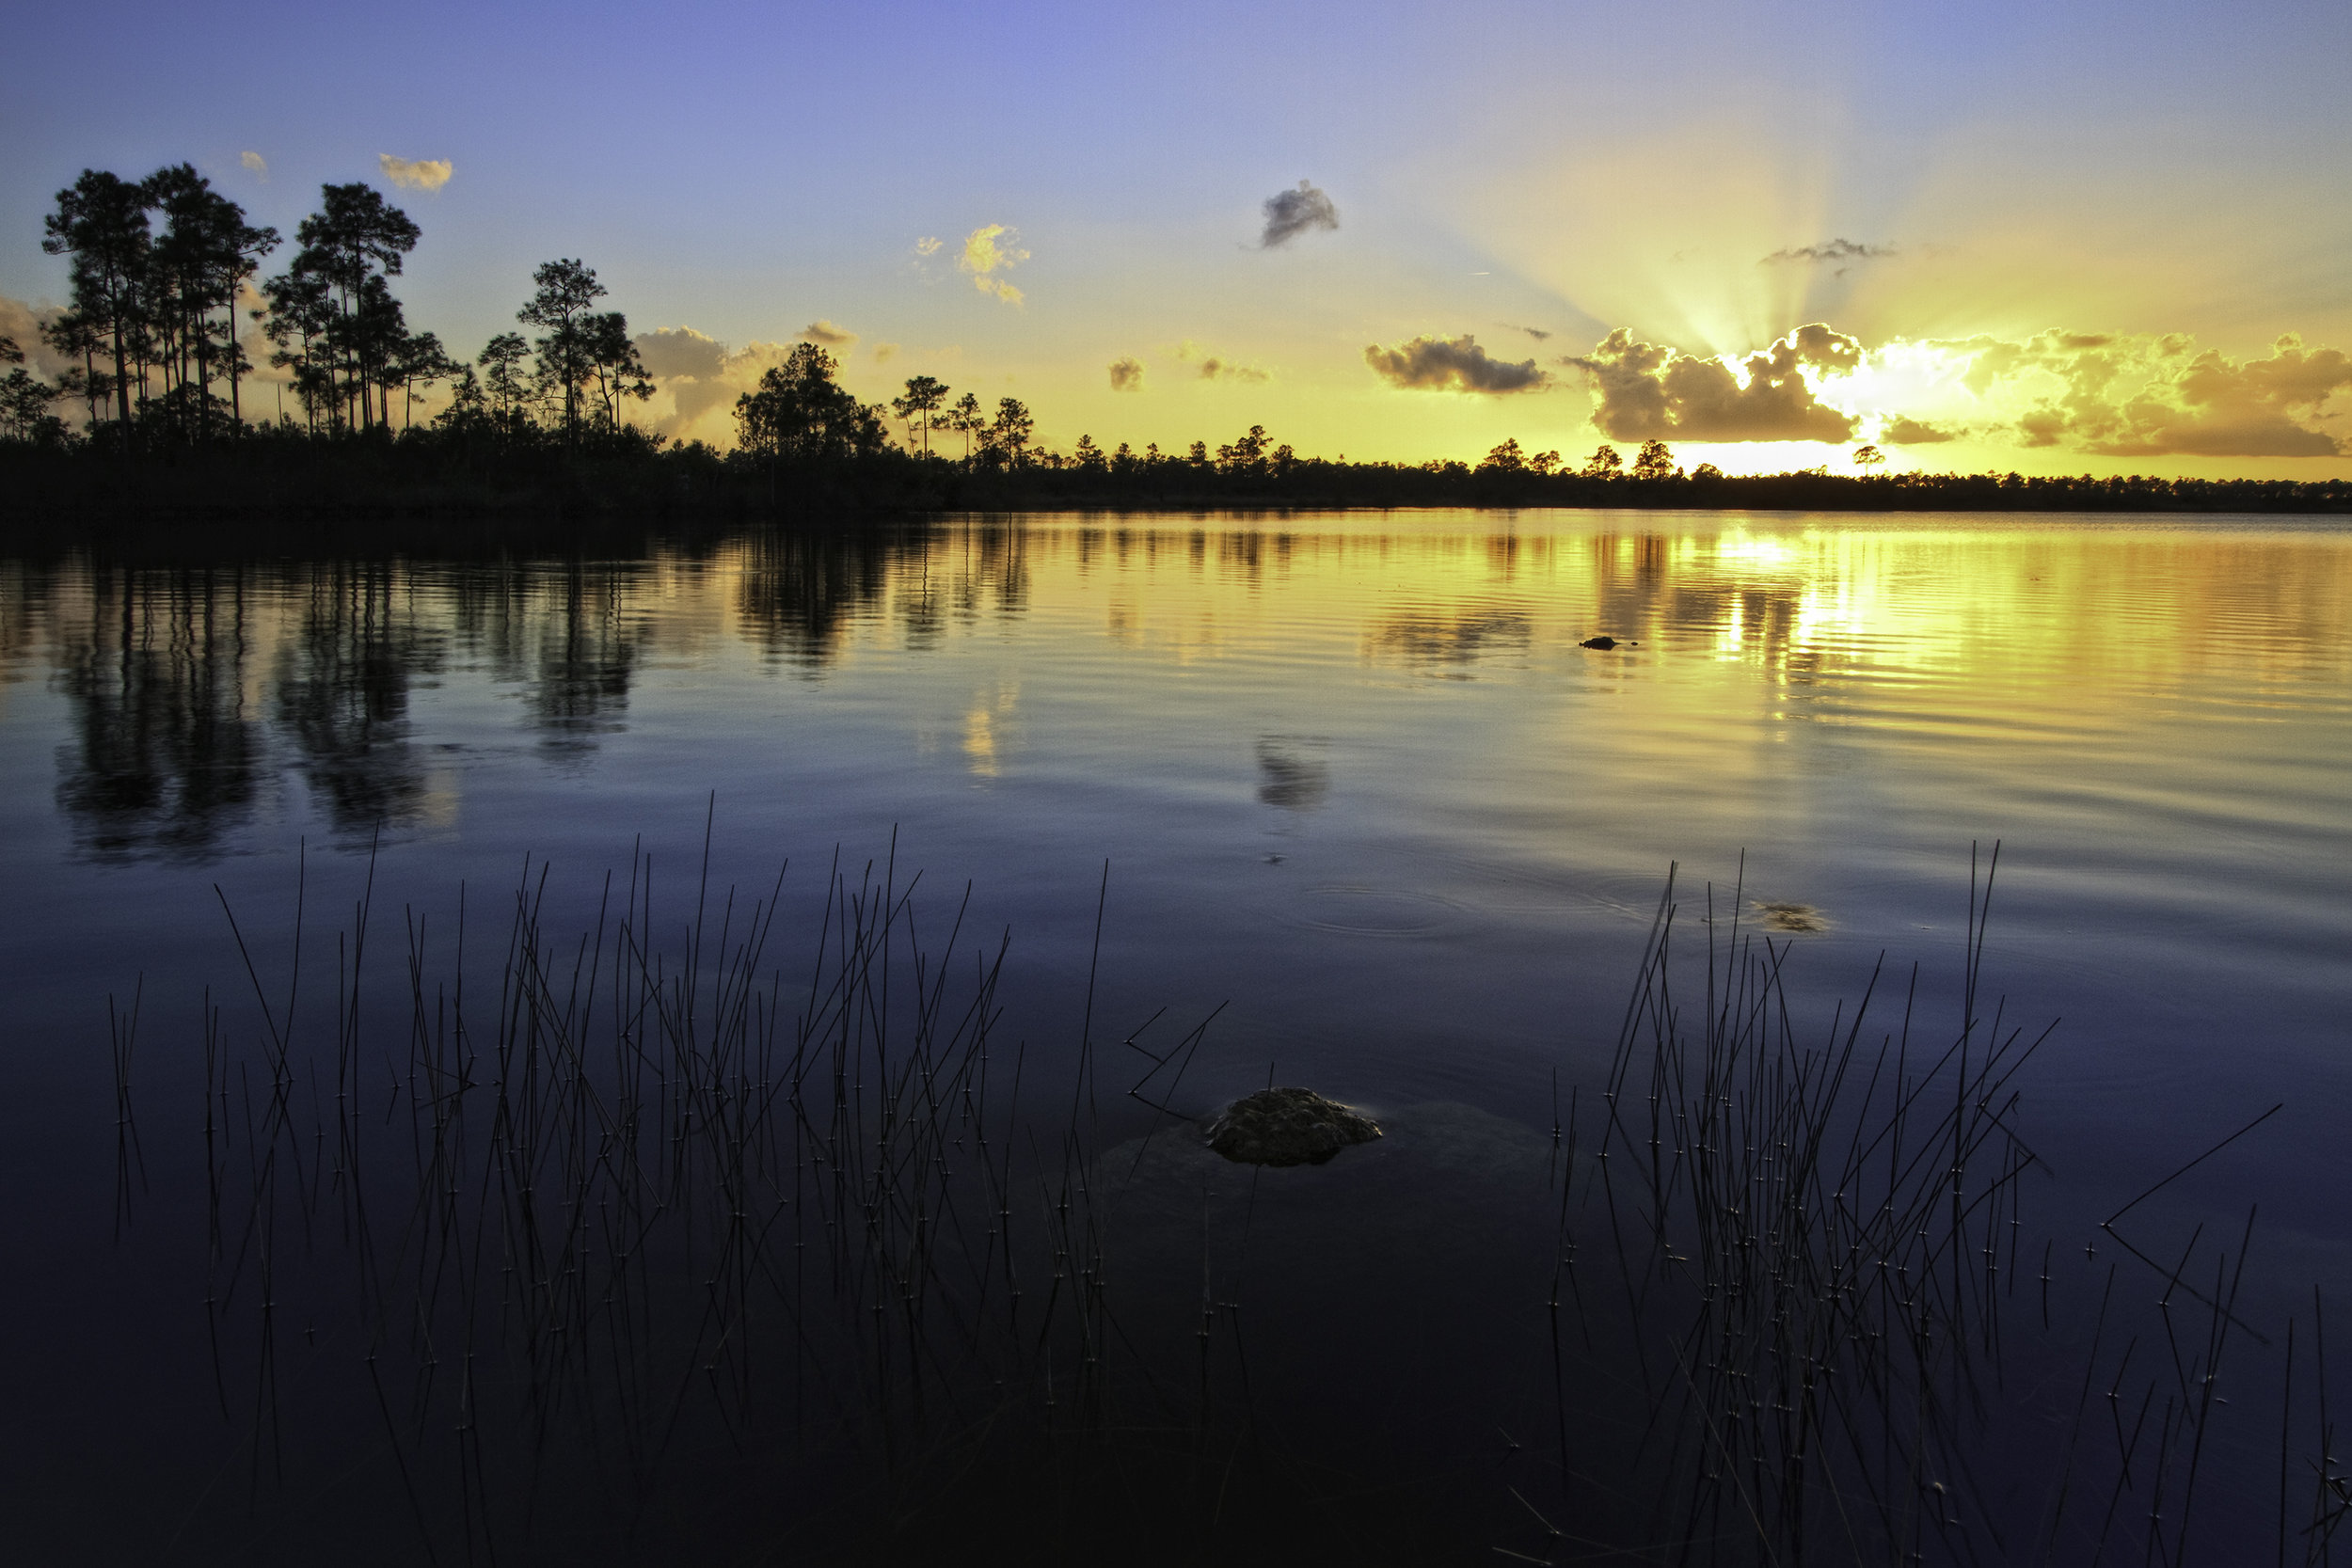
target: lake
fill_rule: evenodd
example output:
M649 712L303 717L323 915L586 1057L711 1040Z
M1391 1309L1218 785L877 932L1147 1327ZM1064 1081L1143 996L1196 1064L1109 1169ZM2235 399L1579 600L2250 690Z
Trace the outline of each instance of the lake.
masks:
M452 930L463 889L493 974L518 884L552 931L589 931L649 863L646 929L675 937L736 889L739 911L782 880L772 959L798 966L841 874L916 884L926 933L1006 951L1000 1037L1026 1041L1032 1095L1066 1096L1082 1030L1097 1041L1105 1146L1146 1128L1118 1041L1160 1008L1170 1040L1213 1015L1170 1109L1195 1116L1274 1080L1465 1138L1549 1140L1559 1096L1599 1094L1669 870L1689 940L1767 933L1804 1028L1820 1036L1871 980L1951 1014L1979 886L2000 847L1981 963L2011 1025L2059 1024L2014 1084L2039 1169L2024 1221L2104 1277L2096 1221L2274 1104L2284 1109L2140 1210L2139 1245L2171 1259L2262 1217L2234 1313L2274 1339L2319 1285L2352 1287L2352 530L2296 518L1435 512L957 518L858 531L660 533L585 556L371 553L362 525L322 525L314 546L270 553L68 550L0 560L0 956L11 986L4 1130L10 1255L33 1270L9 1307L30 1363L12 1373L9 1509L53 1544L87 1527L130 1554L189 1527L195 1556L236 1557L208 1441L214 1386L205 1347L199 1105L226 1104L204 1059L205 987L257 1038L231 911L266 996L290 988L298 896L310 971L281 1016L326 1005L364 895L387 999L404 984L405 932ZM107 1012L136 996L141 1023L126 1075L139 1144L123 1164ZM94 1499L128 1482L153 1505L115 1520Z

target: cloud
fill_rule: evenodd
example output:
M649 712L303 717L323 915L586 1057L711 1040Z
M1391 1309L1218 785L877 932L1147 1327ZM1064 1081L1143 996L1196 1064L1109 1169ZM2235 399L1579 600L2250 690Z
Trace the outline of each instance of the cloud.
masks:
M1889 258L1898 254L1898 248L1891 245L1872 245L1841 238L1836 238L1820 244L1780 250L1759 259L1758 265L1785 264L1802 261L1816 262L1841 262Z
M1819 401L1807 373L1851 372L1863 362L1859 341L1815 323L1802 327L1735 367L1725 359L1693 356L1635 340L1629 329L1618 328L1585 356L1573 356L1562 362L1583 371L1599 399L1592 422L1612 439L1628 441L1669 438L1726 442L1796 440L1843 441L1854 435L1856 417Z
M1125 356L1112 362L1108 368L1110 387L1114 392L1137 392L1143 390L1144 364L1134 356Z
M913 246L917 257L929 258L937 254L943 248L943 242L935 236L919 237Z
M734 439L733 407L739 396L755 388L763 371L783 362L793 345L755 341L739 350L689 326L678 326L636 335L632 341L656 385L656 397L643 407L643 420L660 434L680 440L698 438L724 447Z
M649 374L657 378L683 376L703 377L721 374L727 352L724 344L691 327L674 327L638 335L633 341Z
M447 184L453 173L453 165L448 160L409 160L384 153L379 155L379 164L385 178L397 186L427 193L436 192Z
M1339 226L1337 210L1327 195L1302 179L1295 189L1286 190L1265 199L1263 205L1264 221L1259 247L1263 249L1280 246L1305 233L1317 230L1335 230Z
M886 363L896 356L901 346L896 342L879 341L872 348L872 357L879 363Z
M1173 351L1176 359L1197 365L1197 378L1208 381L1225 380L1250 383L1263 383L1272 380L1272 372L1257 365L1237 362L1210 352L1189 340L1185 340Z
M1422 336L1391 349L1370 344L1364 350L1365 360L1376 373L1397 388L1477 392L1504 393L1539 389L1551 384L1551 377L1532 359L1515 363L1495 359L1475 342L1474 334L1449 340Z
M1025 297L1023 292L997 275L1028 261L1030 253L1018 245L1018 232L1001 224L988 224L975 230L966 237L957 263L958 270L971 276L977 292L992 294L1008 305L1020 306Z
M828 348L850 349L859 340L859 334L820 317L804 326L799 335L802 340Z
M2124 335L2052 329L2017 342L1984 336L1918 345L1949 356L1964 366L1957 379L1981 413L2034 449L2066 445L2106 456L2319 457L2352 454L2345 440L2315 426L2352 393L2352 358L2334 348L2309 348L2293 333L2275 340L2267 356L2239 360L2197 345L2185 334Z
M1522 332L1537 341L1548 341L1553 334L1549 330L1537 327L1507 323L1502 325L1512 330Z
M56 355L40 337L40 329L42 324L58 314L54 308L36 307L5 295L0 295L0 336L13 341L26 356L26 367L45 376L54 377L70 365L80 362Z
M1891 445L1909 446L1943 443L1957 439L1957 434L1905 417L1899 417L1886 424L1878 437L1879 442Z
M239 155L239 162L243 167L258 176L265 182L268 176L268 166L266 161L260 152L252 150L244 150Z

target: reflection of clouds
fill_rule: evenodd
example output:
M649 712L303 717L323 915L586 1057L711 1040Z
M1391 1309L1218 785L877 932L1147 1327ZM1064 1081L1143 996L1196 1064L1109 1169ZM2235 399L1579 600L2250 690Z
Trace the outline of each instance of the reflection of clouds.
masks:
M973 774L992 779L1000 775L1000 749L1005 743L1004 732L1016 711L1020 690L1017 683L1000 684L993 693L976 694L975 702L964 716L962 744Z
M1328 764L1307 752L1322 748L1321 740L1266 735L1258 740L1257 752L1260 774L1258 799L1264 804L1291 811L1304 812L1317 809L1327 796L1330 784Z
M1365 639L1366 657L1374 661L1389 660L1415 667L1468 665L1499 651L1523 652L1530 643L1530 616L1523 610L1454 611L1425 610L1401 612L1373 625Z

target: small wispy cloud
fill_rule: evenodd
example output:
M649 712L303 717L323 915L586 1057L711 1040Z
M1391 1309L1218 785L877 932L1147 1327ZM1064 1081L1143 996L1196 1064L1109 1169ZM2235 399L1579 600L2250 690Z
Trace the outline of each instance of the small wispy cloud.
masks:
M919 257L927 259L936 255L943 247L943 241L934 236L925 236L917 239L914 246L914 253Z
M1133 356L1124 356L1109 364L1108 372L1111 389L1116 392L1138 392L1142 390L1145 368L1141 360Z
M958 260L958 270L972 277L977 291L993 295L1008 305L1020 306L1025 297L1023 292L999 275L1028 260L1031 253L1020 246L1017 231L1002 224L987 224L968 233Z
M859 341L859 333L820 318L805 325L799 335L801 339L824 347L848 349Z
M1422 336L1391 348L1369 344L1364 351L1365 361L1381 377L1399 389L1449 390L1500 394L1539 389L1551 384L1552 378L1533 360L1511 362L1494 358L1469 333L1451 340Z
M1223 380L1248 383L1263 383L1272 380L1272 372L1257 365L1235 361L1206 350L1193 341L1185 340L1173 351L1176 359L1197 366L1197 378L1206 381Z
M265 182L268 177L268 168L267 162L262 154L254 150L244 150L239 155L239 161L242 166Z
M1339 226L1338 211L1327 195L1303 179L1295 189L1286 190L1265 199L1263 205L1264 222L1258 248L1266 249L1280 246L1303 234L1316 230L1336 230Z
M886 363L896 356L901 346L896 342L879 341L872 347L872 356L877 363Z
M453 162L445 159L408 160L388 153L379 154L379 164L385 178L396 186L428 193L437 192L448 183L453 173Z
M1816 245L1780 250L1759 259L1758 265L1772 265L1800 262L1837 262L1888 258L1898 254L1898 248L1891 245L1874 245L1857 242L1840 237Z
M1534 340L1539 341L1547 341L1554 335L1550 330L1523 325L1505 323L1503 325L1513 330L1524 333Z

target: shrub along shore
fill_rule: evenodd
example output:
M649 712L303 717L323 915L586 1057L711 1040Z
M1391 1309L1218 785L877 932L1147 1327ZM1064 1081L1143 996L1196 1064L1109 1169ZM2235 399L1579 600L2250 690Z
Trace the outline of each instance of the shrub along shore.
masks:
M818 458L662 444L631 432L575 445L438 429L390 436L329 437L270 430L217 445L129 455L97 442L44 448L0 446L0 523L15 533L124 524L437 515L494 521L620 515L832 521L954 511L1129 512L1470 507L1680 510L2339 514L2352 511L2352 483L1965 474L1790 472L1772 475L1550 473L1446 462L1422 464L1102 457L1092 462L927 457L892 449Z

